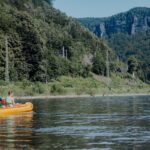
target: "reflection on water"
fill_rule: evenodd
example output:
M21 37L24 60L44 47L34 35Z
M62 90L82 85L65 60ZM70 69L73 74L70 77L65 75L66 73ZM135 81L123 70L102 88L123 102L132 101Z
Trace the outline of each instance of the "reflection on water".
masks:
M31 144L32 140L30 138L32 135L32 122L33 114L32 112L30 113L24 113L17 115L8 116L2 117L0 119L0 147L1 149L5 149L7 146L7 149L15 149L16 147L19 148L28 148L32 146Z
M99 149L106 150L125 150L129 149L138 150L150 150L150 97L109 97L80 99L54 100L37 100L33 101L35 114L29 113L15 116L11 116L6 118L0 118L0 148L8 148L31 149L48 149L52 150L69 149L86 149L95 150Z

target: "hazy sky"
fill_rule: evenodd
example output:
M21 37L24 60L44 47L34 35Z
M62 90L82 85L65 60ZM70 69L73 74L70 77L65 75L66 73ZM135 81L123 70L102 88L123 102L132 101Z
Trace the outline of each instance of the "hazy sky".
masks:
M126 11L134 7L139 7L143 6L146 7L150 7L150 0L55 0L54 3L54 7L61 10L61 11L65 12L68 16L77 17L104 17L113 15L117 13Z

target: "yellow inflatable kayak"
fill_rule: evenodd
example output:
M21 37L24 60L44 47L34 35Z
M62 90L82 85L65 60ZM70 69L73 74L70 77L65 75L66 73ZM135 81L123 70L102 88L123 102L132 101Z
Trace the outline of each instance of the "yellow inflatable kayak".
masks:
M12 107L0 108L0 116L8 115L15 114L23 112L29 112L33 110L33 104L29 102L28 102L24 104L17 104L13 106L15 107Z

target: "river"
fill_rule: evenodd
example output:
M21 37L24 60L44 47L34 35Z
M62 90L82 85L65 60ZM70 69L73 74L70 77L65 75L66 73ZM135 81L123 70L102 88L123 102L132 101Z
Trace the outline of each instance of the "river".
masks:
M36 149L43 150L45 149L52 150L97 150L149 150L150 148L150 96L132 96L130 97L107 97L66 99L37 100L32 100L34 107L34 112L30 113L26 113L0 118L0 149L24 149L29 150ZM20 102L26 102L24 101L17 101Z

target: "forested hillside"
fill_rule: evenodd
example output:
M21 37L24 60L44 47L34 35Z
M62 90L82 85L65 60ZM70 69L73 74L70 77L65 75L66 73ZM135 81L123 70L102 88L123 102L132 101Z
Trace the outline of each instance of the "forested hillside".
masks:
M91 31L95 33L98 37L104 37L106 38L108 42L110 47L115 51L119 59L125 61L123 62L127 62L129 57L134 57L138 60L139 64L139 69L138 76L145 81L146 80L150 80L150 28L150 8L140 7L139 8L135 8L130 10L127 12L118 14L111 17L105 18L84 18L78 19L81 23Z
M33 81L39 81L46 82L52 79L62 75L77 76L81 76L86 77L92 71L96 73L106 75L106 50L111 54L109 59L111 62L111 67L112 71L116 71L118 66L116 64L114 60L115 56L104 41L99 39L93 34L79 24L75 19L68 17L64 14L52 7L52 0L1 0L0 3L0 80L4 80L6 77L13 81L21 80L25 79Z

